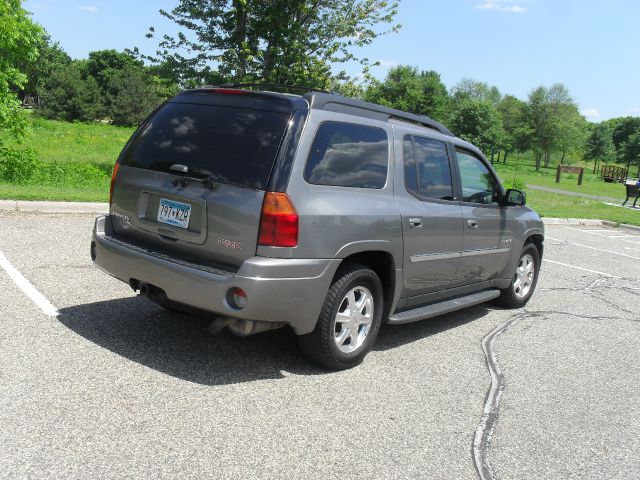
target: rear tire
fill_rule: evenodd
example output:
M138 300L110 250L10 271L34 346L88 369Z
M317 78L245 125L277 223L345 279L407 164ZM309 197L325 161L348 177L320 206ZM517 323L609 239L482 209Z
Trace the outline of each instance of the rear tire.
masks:
M531 297L535 289L537 282L540 265L540 256L537 247L532 243L526 243L524 246L514 273L513 279L509 287L500 291L500 296L496 299L496 303L501 306L507 308L519 308L524 307Z
M347 369L360 364L374 344L380 328L383 310L383 291L381 283L375 272L361 265L350 265L338 273L328 292L315 328L312 333L298 337L300 347L305 355L316 362L331 369L340 370Z

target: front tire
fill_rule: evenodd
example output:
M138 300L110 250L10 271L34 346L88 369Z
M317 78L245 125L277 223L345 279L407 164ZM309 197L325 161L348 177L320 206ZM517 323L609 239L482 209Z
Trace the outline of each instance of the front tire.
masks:
M328 292L315 328L312 333L298 337L301 348L304 354L321 365L336 370L348 369L359 364L371 349L380 329L383 307L383 291L381 283L375 272L361 265L351 265L338 273Z
M532 243L525 243L517 265L512 282L506 289L501 290L500 296L496 299L496 303L506 308L519 308L524 307L531 297L536 287L540 265L540 255L536 246Z

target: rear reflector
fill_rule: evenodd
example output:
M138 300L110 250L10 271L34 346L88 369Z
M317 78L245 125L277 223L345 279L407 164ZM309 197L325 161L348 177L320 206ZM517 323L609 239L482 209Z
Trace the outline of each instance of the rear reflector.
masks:
M116 162L113 169L111 179L110 188L109 199L109 203L111 206L113 196L113 192L115 180L120 166L119 162Z
M260 225L258 244L264 246L289 247L295 247L298 243L298 234L299 230L298 219L298 215L290 199L285 193L273 192L266 192L263 203Z

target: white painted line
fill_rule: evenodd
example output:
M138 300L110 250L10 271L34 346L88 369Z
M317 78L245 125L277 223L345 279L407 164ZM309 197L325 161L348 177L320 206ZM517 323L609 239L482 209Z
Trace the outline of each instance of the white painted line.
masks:
M572 265L559 262L550 260L546 258L542 261L563 266L593 273L611 278L617 278L619 279L623 277L621 277L602 272Z
M2 267L14 282L40 309L46 316L57 316L59 313L57 309L14 267L4 255L1 251L0 253L0 267Z
M585 230L577 228L569 227L564 227L567 229L585 233L589 233L593 235L595 235L606 238L617 238L622 241L630 243L637 245L640 245L640 242L638 242L626 239L608 235L605 235L601 233L596 233L595 231Z
M591 249L620 256L633 259L640 260L640 257L638 257L626 254L608 250L576 243L565 241L555 238L549 236L545 236L545 239L549 239L551 240L563 242L564 244L576 246L584 248Z

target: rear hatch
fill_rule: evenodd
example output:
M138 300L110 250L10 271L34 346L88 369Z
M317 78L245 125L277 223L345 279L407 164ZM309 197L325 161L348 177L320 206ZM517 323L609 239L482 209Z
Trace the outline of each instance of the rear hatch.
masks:
M281 146L295 109L303 107L301 97L223 89L186 91L162 106L141 125L122 152L112 194L111 213L114 234L116 238L155 253L191 263L234 271L247 258L255 255L263 198Z

